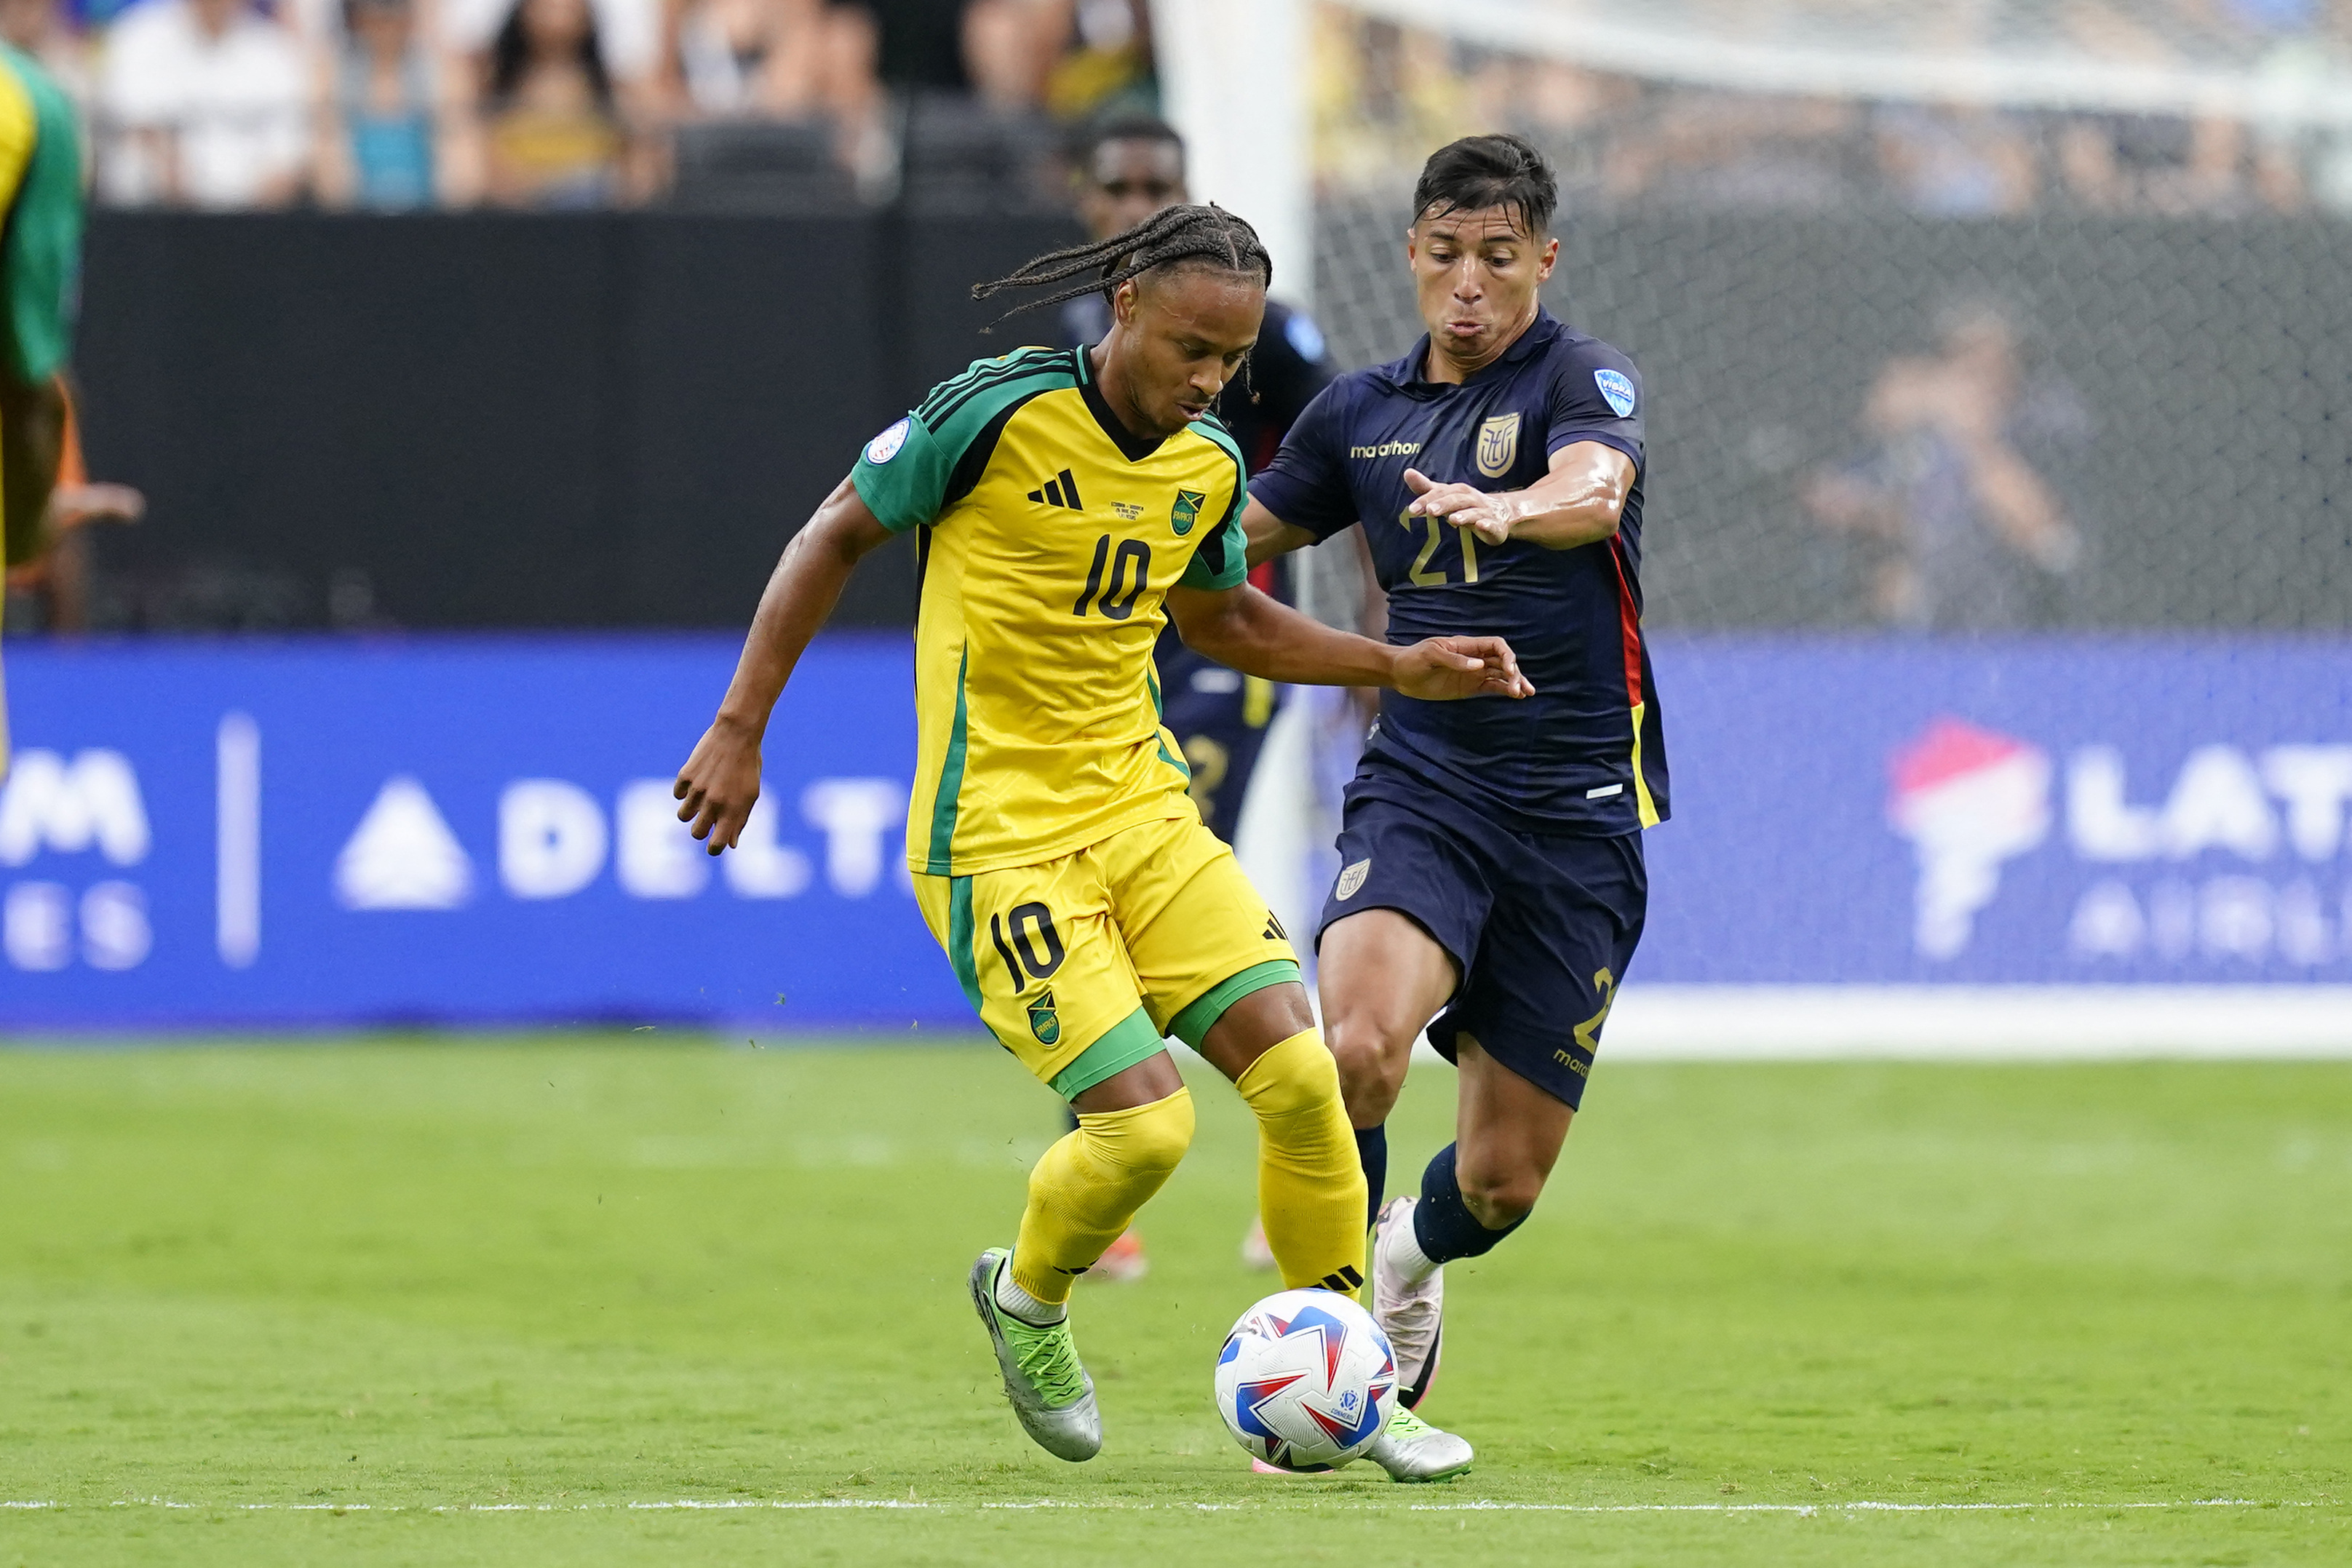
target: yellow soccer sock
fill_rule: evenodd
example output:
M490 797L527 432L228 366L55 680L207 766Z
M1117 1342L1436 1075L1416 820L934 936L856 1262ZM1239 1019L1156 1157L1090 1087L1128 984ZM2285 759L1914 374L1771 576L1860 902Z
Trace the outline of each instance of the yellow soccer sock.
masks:
M1094 1264L1172 1173L1188 1147L1194 1130L1194 1109L1187 1088L1150 1104L1116 1112L1078 1113L1079 1126L1051 1147L1034 1168L1011 1269L1013 1283L1039 1301L1055 1305L1066 1301L1075 1277Z
M1335 1061L1316 1030L1288 1038L1262 1054L1241 1076L1236 1086L1258 1119L1260 1137L1259 1193L1265 1235L1287 1288L1323 1286L1352 1296L1362 1281L1366 1186L1353 1133L1342 1103Z

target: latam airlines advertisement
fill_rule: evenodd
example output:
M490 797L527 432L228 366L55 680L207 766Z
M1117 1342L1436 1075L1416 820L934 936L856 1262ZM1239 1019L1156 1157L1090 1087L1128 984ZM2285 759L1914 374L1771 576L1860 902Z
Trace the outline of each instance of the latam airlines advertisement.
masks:
M908 641L883 634L831 636L812 649L769 734L763 800L739 850L712 862L675 821L669 781L726 685L732 637L12 645L5 669L17 751L0 800L0 1027L16 1030L250 1024L696 1021L750 1030L972 1028L951 973L920 922L898 850L914 747ZM1655 646L1675 816L1649 835L1652 918L1628 986L2342 985L2352 978L2352 643L2324 640L1662 638Z
M1676 819L1652 834L1653 913L1639 974L1678 982L2106 985L2344 982L2352 976L2345 812L2352 801L2352 643L2310 639L2044 639L1681 642L1659 655Z

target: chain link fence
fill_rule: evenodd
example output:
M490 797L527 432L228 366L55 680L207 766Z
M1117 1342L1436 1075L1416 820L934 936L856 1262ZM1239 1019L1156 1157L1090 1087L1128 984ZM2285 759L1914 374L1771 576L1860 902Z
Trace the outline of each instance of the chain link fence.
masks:
M2343 226L2325 220L2047 219L2026 223L1622 211L1562 218L1559 265L1545 298L1555 313L1631 352L1643 371L1652 408L1646 580L1654 624L1697 627L1904 627L1952 631L2049 628L2340 628L2352 624L2352 261ZM1422 333L1403 252L1406 202L1327 201L1318 211L1318 309L1337 353L1349 366L1397 357Z

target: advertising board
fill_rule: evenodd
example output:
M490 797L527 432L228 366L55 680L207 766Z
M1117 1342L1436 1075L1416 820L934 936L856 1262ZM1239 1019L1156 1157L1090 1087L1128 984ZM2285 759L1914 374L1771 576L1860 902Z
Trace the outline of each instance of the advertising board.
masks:
M759 1030L971 1028L955 980L918 915L898 848L914 742L908 639L879 632L827 637L810 651L769 735L763 801L740 850L713 863L676 822L669 782L726 685L732 636L19 644L7 662L17 756L0 800L0 1027L18 1030L278 1024L697 1022ZM2145 992L2221 987L2236 998L2327 998L2352 980L2352 644L2296 638L1980 640L1679 637L1657 646L1675 817L1649 835L1653 912L1619 1022L1636 1036L1650 997L1961 988Z

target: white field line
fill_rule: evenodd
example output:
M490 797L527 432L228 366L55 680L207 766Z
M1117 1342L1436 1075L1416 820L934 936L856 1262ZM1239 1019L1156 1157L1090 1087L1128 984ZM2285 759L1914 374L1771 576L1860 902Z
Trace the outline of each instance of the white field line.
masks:
M1224 1502L1166 1503L1122 1500L948 1502L880 1499L767 1500L750 1499L427 1505L352 1502L260 1502L210 1504L154 1497L121 1500L97 1506L192 1511L247 1511L493 1513L600 1511L887 1511L956 1512L1045 1510L1087 1511L1242 1511L1266 1506L1264 1499ZM1418 1512L1526 1512L1575 1514L1786 1514L1807 1517L1841 1513L2029 1512L2038 1511L2155 1511L2200 1509L2337 1508L2343 1500L2265 1500L2211 1498L2107 1502L2074 1500L1918 1502L1868 1500L1804 1503L1578 1504L1485 1500L1404 1504L1404 1511ZM53 1500L0 1500L0 1509L60 1511L78 1506ZM1380 1503L1331 1500L1319 1506L1341 1511L1391 1511Z
M2149 1060L2322 1060L2352 1058L2352 986L1918 985L1785 986L1632 984L1612 1009L1603 1056L1615 1061L1808 1061L1863 1059L1989 1061Z
M2312 1508L2341 1506L2332 1500L2274 1502L2241 1499L2206 1499L2202 1500L2124 1501L1921 1502L1858 1501L1822 1503L1586 1505L1478 1501L1446 1504L1410 1504L1410 1511L1523 1511L1598 1514L1622 1513L1785 1513L1808 1516L1837 1512L2011 1512L2046 1510L2121 1511L2214 1508Z

